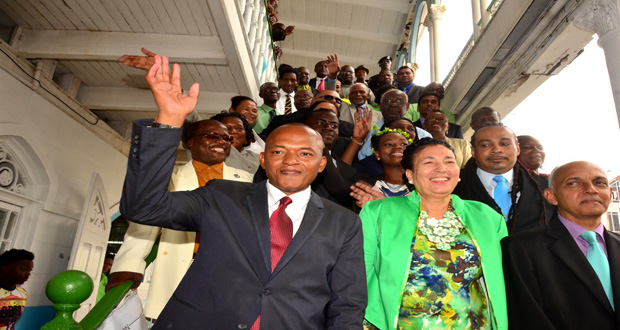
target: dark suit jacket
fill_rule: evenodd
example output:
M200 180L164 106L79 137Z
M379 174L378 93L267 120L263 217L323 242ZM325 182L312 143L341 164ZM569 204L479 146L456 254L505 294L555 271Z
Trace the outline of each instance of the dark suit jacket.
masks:
M422 94L424 87L413 84L413 85L409 90L407 94L408 96L408 102L409 104L413 104L418 103L419 99ZM402 89L401 89L398 83L395 83L396 87L401 90L404 90Z
M543 178L535 177L535 182L528 177L526 172L515 167L515 170L520 170L521 194L516 206L517 218L511 219L506 223L510 234L533 228L545 224L539 220L544 207L546 211L546 219L548 220L552 213L552 208L547 204L543 206L544 197L535 189L538 184L542 193L546 187L547 183ZM486 204L501 214L501 209L495 202L492 196L490 196L477 175L477 166L475 161L472 157L460 173L461 180L457 185L453 193L464 199L478 201Z
M462 128L460 125L449 123L449 126L447 134L446 132L446 137L464 139L464 136ZM417 127L424 129L424 128L420 120L418 120L413 124Z
M563 330L601 330L620 329L620 313L614 312L596 274L570 234L555 214L547 227L541 227L509 236L502 240L504 270L506 286L510 329ZM604 235L608 253L615 306L620 304L620 235L605 230Z
M181 133L180 129L147 128L135 123L126 179L121 200L121 212L129 220L144 224L165 227L177 230L201 232L201 243L194 261L160 316L154 329L249 329L260 314L262 329L360 329L367 298L361 222L355 214L319 197L313 192L300 227L272 274L270 270L270 236L266 182L255 184L212 179L206 186L193 191L170 193L166 191Z
M314 88L317 89L317 93L318 91L317 80L316 76L315 78L311 78L309 81L309 85ZM327 78L329 77L326 77L324 82L327 83Z

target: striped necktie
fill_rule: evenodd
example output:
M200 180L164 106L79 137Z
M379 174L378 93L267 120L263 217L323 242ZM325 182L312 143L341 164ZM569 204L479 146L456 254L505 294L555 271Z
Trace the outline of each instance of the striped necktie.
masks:
M290 115L292 112L292 104L290 94L286 94L285 110L284 114L286 115Z

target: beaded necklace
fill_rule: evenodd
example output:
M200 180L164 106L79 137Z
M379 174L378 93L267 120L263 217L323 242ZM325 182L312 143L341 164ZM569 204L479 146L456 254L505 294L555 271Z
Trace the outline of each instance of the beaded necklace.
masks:
M429 218L428 214L424 211L420 211L418 228L422 234L426 236L429 241L435 243L436 248L442 250L449 250L453 245L456 238L460 233L463 227L460 217L455 213L452 204L451 199L448 208L441 219Z

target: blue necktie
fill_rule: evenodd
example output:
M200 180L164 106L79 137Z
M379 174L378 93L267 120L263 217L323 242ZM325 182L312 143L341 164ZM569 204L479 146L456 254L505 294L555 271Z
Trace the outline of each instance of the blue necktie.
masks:
M596 273L614 310L614 302L611 281L609 264L606 255L597 240L597 233L593 231L585 231L579 236L589 243L587 259Z
M510 190L504 177L499 174L492 179L497 183L494 189L494 199L500 208L503 216L507 219L512 203L511 199Z

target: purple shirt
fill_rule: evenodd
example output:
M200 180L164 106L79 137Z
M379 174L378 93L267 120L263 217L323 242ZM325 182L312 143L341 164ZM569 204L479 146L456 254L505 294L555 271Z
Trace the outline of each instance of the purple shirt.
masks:
M558 214L559 219L569 232L573 238L584 255L587 257L589 243L579 236L587 230L581 226L565 218ZM606 244L604 238L604 227L601 222L593 231L597 233L597 240L599 244L602 248L607 256Z

